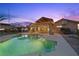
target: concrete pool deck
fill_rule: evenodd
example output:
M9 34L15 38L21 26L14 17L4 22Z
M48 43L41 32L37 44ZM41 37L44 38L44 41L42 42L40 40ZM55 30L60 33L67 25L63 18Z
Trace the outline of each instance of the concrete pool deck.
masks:
M45 54L43 55L50 56L77 56L77 53L75 51L69 44L62 36L63 35L57 34L53 35L52 37L52 35L47 37L47 36L45 37L51 40L57 41L57 43L56 50L51 52L47 54Z
M41 54L41 55L46 56L77 56L77 54L74 50L67 42L63 37L62 35L58 34L53 34L55 35L51 35L45 36L47 35L42 35L42 37L47 38L47 39L57 41L57 45L55 51L51 51L50 53ZM12 34L14 35L8 35L1 37L0 36L0 40L5 40L3 39L9 38L17 34ZM38 56L38 54L31 54L31 56Z

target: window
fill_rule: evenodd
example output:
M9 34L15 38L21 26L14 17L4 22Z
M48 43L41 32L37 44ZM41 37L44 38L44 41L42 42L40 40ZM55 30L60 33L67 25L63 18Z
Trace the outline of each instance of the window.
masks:
M57 28L62 28L62 25L58 25L60 26L57 26Z

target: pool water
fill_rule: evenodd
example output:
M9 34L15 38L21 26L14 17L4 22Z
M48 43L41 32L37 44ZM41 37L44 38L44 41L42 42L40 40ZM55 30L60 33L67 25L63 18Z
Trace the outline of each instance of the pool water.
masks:
M51 53L49 52L54 51L57 44L57 42L52 40L49 40L45 38L41 37L38 35L16 35L18 36L14 36L8 40L4 42L0 43L0 55L5 56L12 56L25 55L29 55L34 53L38 53L38 55L40 55L46 53Z

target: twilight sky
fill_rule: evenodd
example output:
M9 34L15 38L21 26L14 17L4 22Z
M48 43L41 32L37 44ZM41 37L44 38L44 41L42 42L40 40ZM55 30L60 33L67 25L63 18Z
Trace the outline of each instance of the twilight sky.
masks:
M27 3L23 4L25 3L22 3L18 4L20 3L14 4L10 4L12 3L7 4L3 3L5 4L0 4L0 15L4 14L8 14L9 12L9 15L16 16L12 18L11 21L12 22L17 22L26 21L30 21L34 22L35 21L41 17L46 17L54 19L54 21L56 21L64 17L65 18L67 18L73 20L79 20L79 4L75 3L69 4L65 3L61 4L63 3L56 3L58 4L52 3ZM5 19L4 23L6 21Z

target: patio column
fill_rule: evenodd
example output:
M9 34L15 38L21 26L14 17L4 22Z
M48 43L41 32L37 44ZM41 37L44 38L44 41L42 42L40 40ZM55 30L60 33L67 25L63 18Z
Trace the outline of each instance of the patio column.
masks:
M38 31L40 32L40 27L38 27Z

